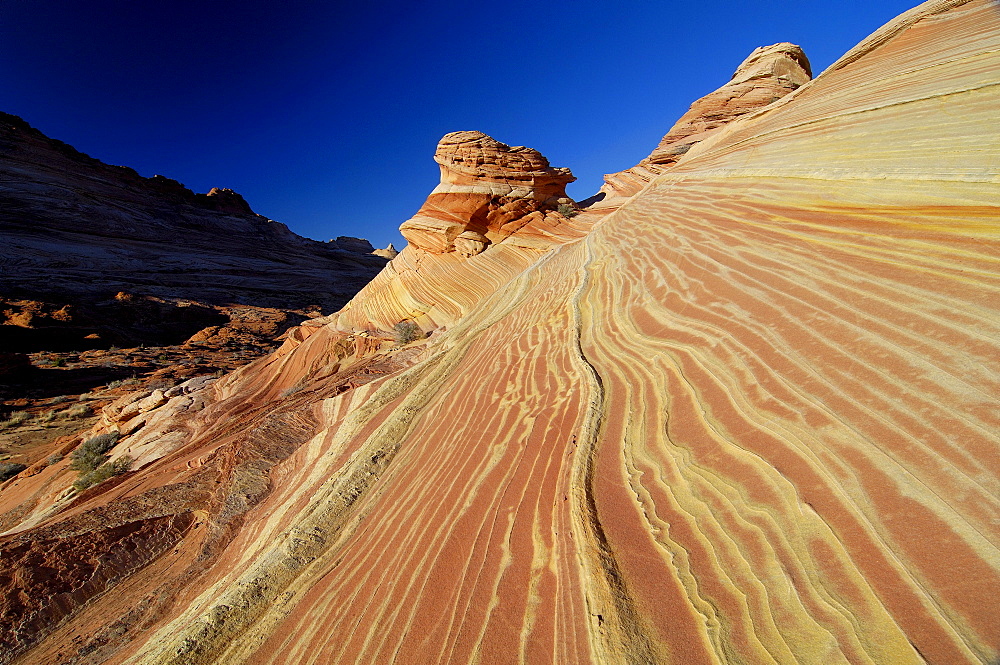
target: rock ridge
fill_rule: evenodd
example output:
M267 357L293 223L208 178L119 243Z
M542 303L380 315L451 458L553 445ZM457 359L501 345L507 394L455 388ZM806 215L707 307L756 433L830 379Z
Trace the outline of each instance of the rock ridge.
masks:
M736 118L771 104L810 81L812 76L811 67L802 47L786 42L756 48L736 69L730 81L718 89L694 102L687 111L661 140L652 153L630 169L605 176L605 184L599 191L609 198L629 197L639 191L654 178L682 159L692 146L707 138Z

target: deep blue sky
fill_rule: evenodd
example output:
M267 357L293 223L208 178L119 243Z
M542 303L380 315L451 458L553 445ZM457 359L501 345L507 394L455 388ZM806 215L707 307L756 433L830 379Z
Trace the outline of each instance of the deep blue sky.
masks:
M599 189L602 174L629 167L647 154L692 101L723 84L754 47L786 40L802 45L817 73L876 28L917 3L891 0L831 2L827 0L660 2L654 0L457 2L282 1L0 0L0 110L17 114L42 131L104 161L131 166L144 175L164 174L201 193L216 185L238 190L257 212L283 222L299 234L323 240L340 235L366 236L377 246L402 245L397 226L416 211L439 178L432 156L438 138L450 131L477 129L509 144L527 145L543 152L554 166L569 166L579 180L567 190L577 200Z

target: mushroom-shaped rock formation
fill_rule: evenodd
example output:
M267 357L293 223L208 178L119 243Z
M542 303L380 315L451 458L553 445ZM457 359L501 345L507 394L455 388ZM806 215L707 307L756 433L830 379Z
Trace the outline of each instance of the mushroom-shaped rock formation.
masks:
M413 320L425 331L453 325L470 309L552 249L582 237L596 218L588 214L569 218L558 211L560 204L571 204L564 187L575 179L568 168L553 168L539 151L520 146L511 147L475 130L446 134L439 143L434 158L441 168L441 180L416 215L402 224L400 230L409 243L345 308L330 317L309 322L307 329L330 323L344 333L373 329L390 330L399 320Z
M605 184L600 191L609 197L632 196L654 178L683 157L693 145L703 140L736 118L775 102L811 80L811 67L802 49L796 45L785 42L755 49L741 64L727 84L694 102L687 111L661 140L656 149L636 166L621 172L605 176Z
M461 255L470 256L480 253L488 244L498 242L520 228L516 221L536 211L553 210L560 203L569 203L564 187L575 179L568 168L552 168L541 152L521 146L508 146L479 131L462 131L446 134L439 143L434 158L441 168L441 181L414 217L402 224L400 231L410 244L427 252L441 254L457 250L456 239L469 231L476 236L463 236L474 243L462 242ZM486 238L485 244L478 237Z

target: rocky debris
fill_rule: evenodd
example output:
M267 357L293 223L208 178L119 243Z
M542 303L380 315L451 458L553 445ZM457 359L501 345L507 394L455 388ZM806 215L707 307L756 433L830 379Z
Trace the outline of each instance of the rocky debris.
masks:
M244 365L279 347L287 331L318 312L293 313L271 309L234 306L225 308L210 308L220 324L204 327L189 338L168 346L113 347L70 351L36 351L29 354L0 353L0 422L16 413L22 420L0 428L0 451L6 451L11 460L32 465L39 464L51 455L59 455L58 440L91 425L94 415L125 395L138 391L148 398L158 388L166 398L174 398L181 386L192 386ZM58 307L36 302L30 309L39 312L58 311ZM121 293L116 302L127 303L135 300ZM155 399L142 405L143 412L150 410ZM0 332L9 329L22 329L12 326L0 326ZM23 329L30 334L40 329ZM12 370L4 374L3 366Z
M0 113L0 295L9 298L55 302L95 302L108 299L120 291L168 299L184 298L211 305L241 304L298 309L314 304L334 312L385 266L387 258L373 254L368 242L353 238L342 247L298 237L280 223L254 213L242 196L232 190L215 188L206 194L196 194L177 181L160 175L145 179L130 168L107 165L41 133L16 116Z
M610 197L632 196L651 180L682 158L692 147L738 117L769 105L785 96L811 80L812 73L809 62L800 46L784 42L755 49L741 64L727 84L694 102L687 111L661 140L656 149L636 166L619 173L606 175L601 192Z
M31 366L31 362L29 356L22 353L0 352L0 382L6 375L15 375L28 370Z
M539 151L521 146L508 146L479 131L460 131L445 135L438 144L434 158L441 170L441 181L415 216L401 225L400 230L410 245L430 253L441 254L456 251L456 240L465 233L475 234L466 236L461 255L468 257L481 253L489 244L500 242L522 227L517 222L536 211L554 211L558 205L571 203L565 192L565 186L575 179L568 168L553 168Z

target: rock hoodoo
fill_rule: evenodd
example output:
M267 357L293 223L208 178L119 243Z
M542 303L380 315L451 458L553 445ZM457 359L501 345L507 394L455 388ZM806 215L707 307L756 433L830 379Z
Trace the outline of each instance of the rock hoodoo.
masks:
M517 231L526 223L525 218L536 211L554 210L559 203L570 203L564 187L575 179L568 168L553 168L539 151L521 146L508 146L479 131L460 131L446 134L439 143L434 158L441 168L441 181L414 217L402 224L400 231L411 245L428 252L440 254L457 250L464 256L473 256L483 251L489 244L497 242ZM455 240L463 238L458 248Z
M565 194L565 186L575 179L568 168L553 168L539 151L521 146L508 146L479 131L462 131L446 134L438 144L434 157L441 170L441 180L415 216L403 223L399 229L409 243L397 254L392 246L381 252L394 259L347 307L327 319L312 321L309 328L329 322L343 332L370 329L390 330L401 320L415 321L425 332L453 324L475 305L546 252L582 236L595 219L589 214L571 219L559 211L574 204Z
M693 146L736 118L773 103L811 80L811 66L800 46L785 42L755 49L738 68L728 83L693 103L688 110L662 139L656 149L636 166L621 172L605 176L605 186L600 190L608 196L630 196L640 190L654 178L683 157Z

